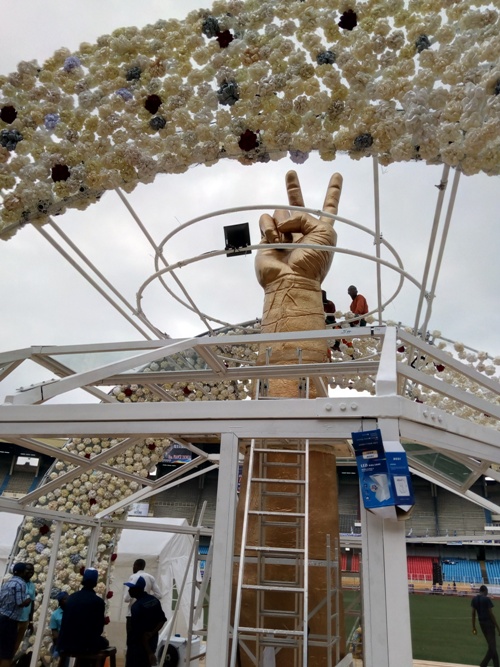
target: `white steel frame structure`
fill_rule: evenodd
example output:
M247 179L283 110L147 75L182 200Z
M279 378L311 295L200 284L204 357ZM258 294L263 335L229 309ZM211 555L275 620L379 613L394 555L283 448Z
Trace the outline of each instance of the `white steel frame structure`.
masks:
M139 482L140 490L93 517L70 515L71 523L83 523L97 530L109 523L114 511L179 483L179 475L189 473L187 479L207 471L199 469L201 462L220 467L213 549L212 589L219 593L212 597L207 642L207 667L219 667L227 662L238 457L239 443L254 438L306 438L313 442L329 443L341 456L349 455L352 432L380 427L385 441L420 444L464 466L471 472L467 482L458 484L438 469L431 468L419 452L408 452L411 470L499 514L500 507L472 493L468 487L482 474L500 479L492 464L500 465L500 432L411 399L405 389L407 382L418 382L498 419L498 383L442 353L435 347L395 327L373 327L278 334L206 337L192 339L103 345L36 348L1 354L2 378L24 359L33 359L62 377L18 392L0 407L0 438L40 453L49 454L76 466L69 472L19 499L0 498L0 510L25 514L33 513L35 500L51 486L60 486L86 470L100 468ZM382 520L365 511L363 518L363 564L366 667L404 667L411 665L411 647L406 583L405 522ZM121 404L98 388L112 384L135 382L155 389L167 381L167 377L206 381L214 377L249 379L276 377L300 378L309 377L318 389L318 398L311 400L298 399L218 402L162 402ZM383 343L377 358L325 364L257 367L247 363L229 369L223 364L218 346L283 340L326 339L331 341L338 337L378 339ZM179 471L153 482L107 466L106 460L145 437L165 436L193 450L194 460ZM486 400L397 361L397 348L402 342L437 360L442 360L484 388L494 400ZM98 435L116 437L119 444L86 460L46 443L43 439ZM327 395L330 378L337 374L368 374L375 380L376 396L335 397ZM179 370L140 374L138 368L148 362L193 348L208 364L205 370ZM46 400L79 387L103 399L101 403L52 405ZM76 358L116 352L122 359L77 373L71 368ZM221 457L208 455L195 445L206 435L220 439ZM36 515L60 522L70 517L66 513L36 507ZM194 534L212 534L208 529L196 527L185 529Z

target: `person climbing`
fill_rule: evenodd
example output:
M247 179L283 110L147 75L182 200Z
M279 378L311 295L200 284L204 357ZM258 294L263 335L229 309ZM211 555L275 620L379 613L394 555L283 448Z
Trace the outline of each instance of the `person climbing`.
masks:
M352 300L350 307L350 311L355 315L363 315L367 314L369 310L367 302L364 296L358 293L357 289L354 285L348 286L348 293ZM352 326L366 326L366 320L363 318L360 320L351 321L350 324Z

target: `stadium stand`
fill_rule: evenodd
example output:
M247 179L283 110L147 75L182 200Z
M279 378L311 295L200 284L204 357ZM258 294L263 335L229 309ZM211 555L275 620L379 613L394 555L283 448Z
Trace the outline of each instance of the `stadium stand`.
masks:
M488 578L488 583L496 585L500 585L500 560L495 560L493 561L485 561L485 565Z
M483 583L483 578L479 561L459 559L455 561L450 561L447 559L443 559L441 565L442 565L443 581L450 582L472 583L476 584Z
M408 555L407 560L408 578L415 581L432 581L433 571L433 564L438 559L427 556L414 556Z

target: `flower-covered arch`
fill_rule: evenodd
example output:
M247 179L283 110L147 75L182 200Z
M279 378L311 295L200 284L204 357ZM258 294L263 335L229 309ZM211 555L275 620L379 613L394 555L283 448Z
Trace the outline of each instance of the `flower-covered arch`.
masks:
M340 150L355 159L374 154L382 164L417 159L454 166L468 173L500 173L500 78L499 1L404 0L276 0L217 0L210 10L195 10L184 20L161 20L144 28L122 28L98 39L95 45L84 43L76 53L61 48L41 66L34 62L21 62L16 73L0 77L0 186L3 198L0 233L5 239L26 222L40 222L69 208L85 209L107 190L120 187L129 192L138 184L151 182L158 173L179 173L198 163L212 164L225 156L247 164L276 160L287 155L300 164L315 149L324 160L332 160Z

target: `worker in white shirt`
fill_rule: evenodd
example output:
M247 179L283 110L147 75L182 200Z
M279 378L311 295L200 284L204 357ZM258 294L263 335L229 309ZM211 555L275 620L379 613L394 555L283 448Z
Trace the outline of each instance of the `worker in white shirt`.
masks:
M132 583L136 583L139 577L142 577L146 583L145 592L150 594L161 600L162 594L153 576L145 571L146 564L144 559L137 559L133 565L133 573L127 582ZM124 597L124 601L129 604L126 617L127 631L130 623L131 609L136 600L129 595L129 587L126 587L126 591Z

